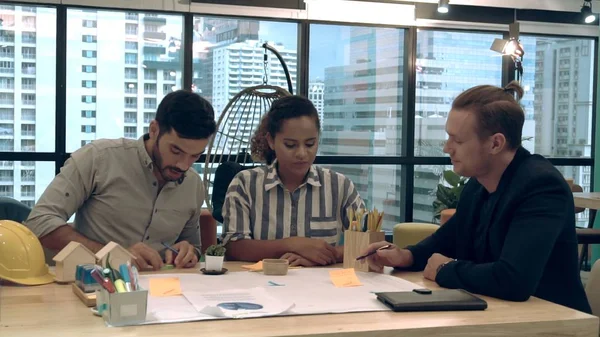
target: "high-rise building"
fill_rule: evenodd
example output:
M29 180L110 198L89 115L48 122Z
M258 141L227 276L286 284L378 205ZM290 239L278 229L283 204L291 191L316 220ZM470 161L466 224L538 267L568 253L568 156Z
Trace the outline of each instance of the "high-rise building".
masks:
M154 118L157 106L165 95L181 86L181 17L143 13L70 10L67 17L68 32L67 85L67 131L67 150L72 151L97 138L136 138L147 132L149 122Z
M67 116L66 120L67 138L66 148L69 153L98 138L137 138L147 131L148 122L154 117L158 103L168 93L181 86L181 41L183 19L179 16L80 9L69 9L67 15ZM56 75L56 9L47 7L6 5L0 5L0 151L55 152L55 129ZM0 195L14 197L31 207L55 175L54 162L19 162L1 161L0 166Z
M0 5L0 151L47 152L54 152L55 94L55 59L51 55L47 55L48 51L54 51L56 47L56 36L55 27L56 13L55 9L24 6ZM53 163L0 161L0 196L14 197L31 207L44 190L36 188L36 181L47 181L54 176Z
M400 154L401 118L403 103L403 31L395 29L380 29L369 27L352 27L343 33L342 41L345 47L344 54L350 59L346 65L325 68L324 81L324 110L323 115L324 125L319 149L320 155L337 155L392 156ZM327 165L334 170L343 173L353 181L368 208L376 207L385 213L385 224L397 223L401 220L400 193L401 169L395 166L346 165Z
M264 57L264 49L261 42L254 40L249 40L242 42L237 42L214 47L211 51L213 82L212 93L212 104L218 118L230 101L239 93L246 88L263 84L264 79L271 85L287 88L287 80L284 72L277 59L272 56L265 66ZM226 123L231 122L232 132L227 131L228 134L236 134L235 139L230 137L217 138L224 142L217 147L225 153L237 151L240 141L248 141L261 120L247 114L251 120L245 120L243 116L241 120L221 122ZM296 50L288 50L282 45L274 45L286 62L293 84L296 80L297 57ZM256 109L265 110L266 107L261 104L254 104L247 107L254 113ZM239 128L238 123L242 123L243 127Z
M213 53L214 49L220 46L226 46L232 43L250 40L259 40L259 21L251 20L242 20L226 19L200 16L195 18L193 45L193 57L194 67L193 82L198 93L211 102L213 101L214 65ZM222 110L216 110L219 114Z
M273 55L269 55L268 63L264 63L264 55L265 51L262 47L262 42L255 40L247 40L243 42L237 42L221 46L214 47L212 51L213 65L213 87L212 104L216 111L222 112L225 107L234 96L245 88L262 84L265 76L268 84L281 87L287 89L287 82L285 74L277 59ZM282 45L274 45L286 63L293 83L296 81L297 53L296 49L287 49Z
M593 104L593 69L595 51L593 39L568 39L536 37L524 37L522 41L527 52L532 55L528 68L533 75L526 79L527 86L532 87L533 104L526 104L526 115L532 115L535 122L535 129L533 133L523 135L533 137L535 152L546 156L567 157L591 157L591 132ZM580 185L588 193L591 186L591 167L573 167L558 167L565 177L573 178L575 183ZM578 214L578 223L587 225L588 212Z
M445 124L454 98L463 91L477 85L486 84L501 85L502 60L491 52L489 48L494 38L501 38L500 34L476 34L448 31L420 30L417 39L417 65L415 119L415 156L436 157L444 156L443 147L446 140ZM433 210L433 203L437 186L441 181L442 172L446 169L451 169L451 166L445 167L437 165L419 165L414 168L413 221L432 222Z
M308 93L308 99L312 102L319 114L319 117L321 121L321 127L323 127L325 121L324 120L324 95L325 87L324 82L320 81L309 82Z

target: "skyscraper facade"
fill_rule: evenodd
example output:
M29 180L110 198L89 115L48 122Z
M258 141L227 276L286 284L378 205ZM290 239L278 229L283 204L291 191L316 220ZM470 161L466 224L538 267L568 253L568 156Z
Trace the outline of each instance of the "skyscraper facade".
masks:
M56 13L55 9L2 4L0 8L0 151L47 152L54 152L55 94L56 33L55 29ZM36 199L40 196L48 182L54 177L54 166L53 162L13 161L0 161L0 196L13 197L32 207Z

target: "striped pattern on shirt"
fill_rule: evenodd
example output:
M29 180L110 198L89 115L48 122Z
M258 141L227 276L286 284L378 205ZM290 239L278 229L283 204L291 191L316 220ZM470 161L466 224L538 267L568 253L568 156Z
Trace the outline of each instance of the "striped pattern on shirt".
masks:
M297 236L304 237L320 238L333 245L338 244L342 233L349 225L347 211L351 206L354 210L365 206L351 180L339 173L312 165L305 182L292 192L286 189L277 175L276 162L271 165L242 171L236 175L229 186L222 211L224 222L224 243L244 239L271 240Z

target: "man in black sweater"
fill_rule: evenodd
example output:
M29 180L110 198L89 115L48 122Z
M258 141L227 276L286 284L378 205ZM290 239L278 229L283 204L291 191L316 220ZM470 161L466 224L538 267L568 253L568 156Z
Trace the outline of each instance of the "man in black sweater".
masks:
M455 215L432 235L413 246L378 251L367 260L374 270L382 270L385 265L400 269L423 270L425 278L436 281L442 287L463 289L475 293L513 301L524 301L534 296L587 313L592 313L579 276L573 195L564 178L556 168L542 156L531 154L521 146L521 134L525 115L515 96L521 98L524 92L516 81L506 87L478 86L464 92L455 99L446 124L446 130L449 136L443 150L450 155L455 172L471 178L463 190ZM382 242L371 245L367 251L372 251L388 243Z

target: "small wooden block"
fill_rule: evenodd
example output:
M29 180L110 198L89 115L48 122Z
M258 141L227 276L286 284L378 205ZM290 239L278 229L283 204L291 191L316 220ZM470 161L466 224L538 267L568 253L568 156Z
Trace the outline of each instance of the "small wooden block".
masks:
M344 251L343 268L354 268L356 271L369 272L369 267L367 263L363 263L355 259L363 254L370 244L385 240L385 232L363 232L346 230L344 233Z
M82 290L74 283L72 283L72 289L73 291L87 307L92 307L96 306L96 296L95 292L93 293L86 293Z

